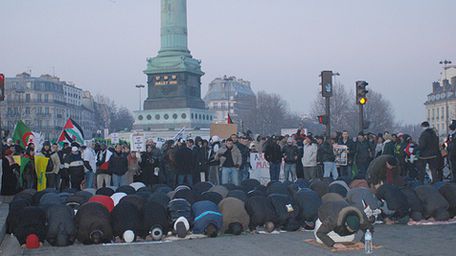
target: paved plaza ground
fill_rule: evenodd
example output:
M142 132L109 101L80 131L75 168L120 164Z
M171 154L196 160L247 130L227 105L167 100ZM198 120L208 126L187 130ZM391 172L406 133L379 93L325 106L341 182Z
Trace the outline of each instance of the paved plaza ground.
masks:
M250 234L239 236L224 236L211 239L207 238L201 239L177 241L159 244L149 243L132 244L84 246L79 244L68 247L59 248L46 246L36 250L24 250L19 247L15 238L7 234L0 250L0 255L4 256L15 255L65 256L124 255L138 256L143 255L192 256L199 255L218 256L249 255L255 256L272 255L335 255L329 251L306 244L304 240L314 237L311 232L291 232L287 233L263 235L259 234ZM449 225L427 226L379 225L375 226L374 243L382 245L384 247L375 251L373 255L436 255L456 255L456 224ZM336 253L342 255L361 255L363 250L349 253Z

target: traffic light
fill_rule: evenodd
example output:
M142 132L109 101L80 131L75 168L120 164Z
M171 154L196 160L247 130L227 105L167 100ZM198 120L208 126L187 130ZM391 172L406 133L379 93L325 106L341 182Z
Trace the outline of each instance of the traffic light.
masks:
M322 96L325 97L331 97L333 93L333 89L332 80L333 72L331 71L323 71L321 72L321 76L322 82L321 80L322 92Z
M359 105L365 105L367 102L368 101L367 96L368 90L366 90L366 86L369 84L365 81L357 81L356 84L356 104Z
M0 73L0 101L4 101L5 95L5 78L4 74Z
M328 121L327 116L325 115L321 115L317 117L320 124L327 125Z

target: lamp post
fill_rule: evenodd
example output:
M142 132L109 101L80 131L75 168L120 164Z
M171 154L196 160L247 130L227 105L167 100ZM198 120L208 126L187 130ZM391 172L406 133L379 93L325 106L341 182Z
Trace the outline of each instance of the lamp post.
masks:
M442 82L442 86L444 87L445 97L445 127L446 134L448 134L449 124L448 125L449 113L448 94L444 81L448 80L447 79L447 74L446 69L447 71L447 65L452 64L452 62L448 60L444 60L439 62L440 65L443 65L444 78Z
M140 84L135 86L135 87L139 89L139 111L141 111L141 103L142 99L141 94L141 89L146 87L145 86L145 85Z

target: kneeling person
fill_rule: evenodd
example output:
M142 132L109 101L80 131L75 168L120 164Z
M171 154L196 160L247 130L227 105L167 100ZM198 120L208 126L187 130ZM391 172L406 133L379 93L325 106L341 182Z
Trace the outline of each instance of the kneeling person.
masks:
M192 209L195 217L194 221L193 232L195 234L204 234L210 237L216 237L223 226L223 219L222 215L219 210L218 206L214 203L210 201L200 201L192 204Z

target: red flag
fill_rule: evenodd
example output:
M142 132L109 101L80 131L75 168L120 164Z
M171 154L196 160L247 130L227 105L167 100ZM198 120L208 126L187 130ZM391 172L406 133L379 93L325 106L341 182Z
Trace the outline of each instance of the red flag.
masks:
M229 113L227 119L227 124L233 124L233 122Z

